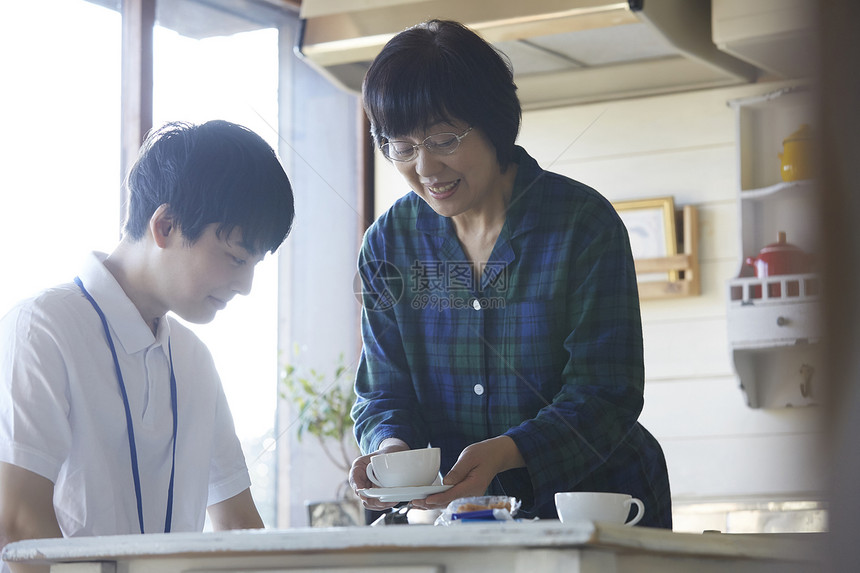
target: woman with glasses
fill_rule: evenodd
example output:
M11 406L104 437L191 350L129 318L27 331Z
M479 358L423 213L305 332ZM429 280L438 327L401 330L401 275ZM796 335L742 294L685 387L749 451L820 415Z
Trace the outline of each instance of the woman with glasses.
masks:
M556 518L553 494L560 491L605 491L631 494L646 503L642 525L671 528L671 502L665 461L659 443L637 422L643 403L643 346L636 277L625 227L606 198L583 184L541 169L525 150L515 145L522 113L507 60L480 37L456 22L433 20L404 31L390 41L371 65L364 82L363 99L375 142L412 189L376 221L366 233L359 259L364 307L362 317L363 351L356 378L355 433L364 454L353 462L349 482L369 509L385 509L407 499L420 508L443 508L454 499L491 494L514 496L522 501L522 517ZM365 472L371 455L428 446L441 447L443 484L450 487L415 487L396 492L373 486Z

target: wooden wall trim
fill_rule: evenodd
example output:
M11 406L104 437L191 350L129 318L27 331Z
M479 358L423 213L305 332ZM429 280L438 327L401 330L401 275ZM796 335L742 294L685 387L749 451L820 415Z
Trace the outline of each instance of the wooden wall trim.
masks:
M359 190L358 195L359 235L359 246L366 230L375 219L375 182L374 143L370 134L370 125L359 97L357 114L358 130L357 136L358 142L358 176Z
M121 175L123 179L136 158L141 144L153 124L153 29L155 24L156 0L122 0L122 37L121 140ZM120 193L120 219L124 224L128 199L128 193L123 184Z

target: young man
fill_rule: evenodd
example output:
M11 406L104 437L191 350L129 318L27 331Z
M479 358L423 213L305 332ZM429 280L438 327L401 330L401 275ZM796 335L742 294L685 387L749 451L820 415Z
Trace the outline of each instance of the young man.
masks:
M123 238L111 254L93 253L76 278L16 305L0 322L0 545L27 538L202 530L207 509L215 530L263 527L251 495L249 475L221 384L208 350L198 338L167 313L171 311L191 323L207 323L237 294L249 294L255 265L284 241L294 218L294 202L290 183L274 151L258 135L243 127L219 120L199 125L169 124L148 137L126 183L131 204Z

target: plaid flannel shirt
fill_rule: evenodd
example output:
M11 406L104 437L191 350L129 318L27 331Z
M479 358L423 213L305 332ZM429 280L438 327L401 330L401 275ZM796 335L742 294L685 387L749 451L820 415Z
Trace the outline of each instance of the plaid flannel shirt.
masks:
M398 437L413 447L440 446L444 475L467 445L504 434L515 440L527 467L498 474L488 492L520 497L526 515L555 517L553 494L558 491L613 491L632 494L645 502L646 516L640 524L671 527L671 506L665 460L658 442L637 422L643 403L644 370L642 333L636 277L626 229L609 202L596 191L576 181L543 170L525 151L518 147L518 171L504 226L479 280L475 278L449 219L438 215L413 192L399 200L367 230L359 258L359 271L363 281L362 354L356 378L355 432L363 452L373 452L387 437Z

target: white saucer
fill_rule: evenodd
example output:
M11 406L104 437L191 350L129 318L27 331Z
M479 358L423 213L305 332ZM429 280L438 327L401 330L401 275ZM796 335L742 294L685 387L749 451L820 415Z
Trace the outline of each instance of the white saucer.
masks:
M367 497L376 498L383 502L407 502L416 499L422 499L430 495L445 491L452 487L451 485L432 485L428 486L399 487L391 488L383 488L379 487L369 488L359 490L359 493Z

